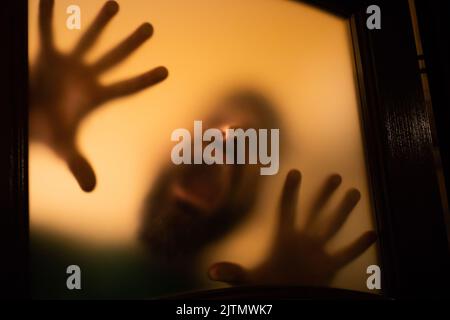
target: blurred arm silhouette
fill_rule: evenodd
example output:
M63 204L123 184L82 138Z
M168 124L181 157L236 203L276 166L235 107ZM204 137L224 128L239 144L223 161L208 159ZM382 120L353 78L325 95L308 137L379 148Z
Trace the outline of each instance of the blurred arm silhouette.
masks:
M338 270L358 257L376 241L376 235L372 230L364 233L352 243L333 254L328 253L325 249L326 244L340 229L360 199L360 192L356 189L349 190L335 212L324 220L319 219L325 205L340 184L343 179L338 175L331 175L314 201L304 227L300 230L295 230L295 218L301 179L301 173L296 170L292 170L287 174L280 201L278 224L271 250L265 261L252 270L247 270L237 264L228 262L221 262L213 264L208 271L209 279L225 282L233 285L256 284L275 284L325 286L329 284Z
M107 86L102 85L98 79L100 74L124 60L136 49L152 36L153 28L149 23L144 23L114 48L105 54L96 62L90 65L86 64L83 59L88 50L94 45L101 32L107 24L118 11L120 6L114 1L107 1L95 19L69 54L61 54L54 46L52 26L54 0L41 0L39 6L39 19L40 51L36 62L31 71L30 82L30 137L42 140L65 161L82 189L87 192L91 191L95 188L96 180L94 171L88 160L81 154L76 145L75 139L78 126L82 119L98 106L107 101L132 94L154 85L162 81L169 75L166 67L158 67L142 74Z

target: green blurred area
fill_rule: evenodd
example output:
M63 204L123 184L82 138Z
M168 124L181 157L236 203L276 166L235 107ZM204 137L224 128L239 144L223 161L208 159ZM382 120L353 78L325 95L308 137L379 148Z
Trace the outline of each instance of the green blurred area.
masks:
M199 281L193 277L172 273L152 262L150 257L144 251L137 247L93 247L86 243L82 243L46 230L32 230L30 242L30 256L31 290L32 298L37 299L149 299L194 290L199 286ZM66 285L66 281L69 276L66 272L68 265L78 265L81 270L81 290L69 290Z

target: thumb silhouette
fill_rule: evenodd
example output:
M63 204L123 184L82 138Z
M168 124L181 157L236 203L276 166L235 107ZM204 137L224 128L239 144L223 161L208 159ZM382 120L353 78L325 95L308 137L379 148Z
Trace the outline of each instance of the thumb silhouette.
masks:
M219 281L237 285L246 283L248 280L248 272L244 268L237 264L228 262L220 262L214 264L209 268L208 273L209 278L214 281Z

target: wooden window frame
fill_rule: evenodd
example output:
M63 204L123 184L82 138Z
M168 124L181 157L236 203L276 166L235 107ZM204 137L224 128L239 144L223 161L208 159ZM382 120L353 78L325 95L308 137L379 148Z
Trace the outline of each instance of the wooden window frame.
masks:
M435 8L443 3L431 5L422 0L416 0L424 43L426 64L430 65L430 82L434 113L443 117L436 121L427 109L422 86L409 9L407 0L397 1L311 0L306 2L347 19L351 29L360 99L361 116L365 145L370 189L376 217L381 259L383 298L398 298L430 296L446 296L449 284L449 248L445 217L447 213L443 205L442 184L437 172L435 151L439 137L444 164L448 164L448 130L445 126L448 116L449 96L442 84L448 82L449 61L442 58L438 49L440 41L444 39L443 26L430 26L432 18L444 14ZM0 223L2 261L3 293L10 298L30 298L28 261L29 239L28 193L28 4L26 0L3 2L0 20L4 46L0 51L0 102L0 193L1 200ZM189 297L198 298L243 297L264 298L327 298L339 297L358 298L377 297L373 295L345 290L296 287L234 288L199 292ZM366 26L366 7L375 3L381 8L382 30L368 30ZM448 182L448 168L444 165L444 174Z

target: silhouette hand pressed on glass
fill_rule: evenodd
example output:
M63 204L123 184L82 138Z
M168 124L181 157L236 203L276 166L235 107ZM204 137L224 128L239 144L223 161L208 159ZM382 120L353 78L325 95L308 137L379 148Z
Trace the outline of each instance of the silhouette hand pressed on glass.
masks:
M57 155L65 161L82 189L88 192L94 190L96 183L96 179L94 171L91 165L78 149L75 141L77 129L82 119L98 106L107 101L132 94L161 82L169 75L166 67L158 67L135 77L109 85L102 85L98 79L101 73L116 65L125 59L136 49L152 36L153 28L149 23L144 23L127 38L110 51L105 54L96 62L90 65L86 64L83 60L86 53L93 46L103 29L120 8L114 0L107 2L71 52L67 54L63 54L56 49L53 42L52 20L54 0L41 0L39 6L39 29L41 46L37 61L32 68L30 84L30 137L42 140L55 151Z
M324 221L320 221L319 216L329 198L341 183L341 178L338 174L330 176L313 204L304 227L300 230L295 229L295 218L301 179L301 173L296 170L291 170L287 176L283 189L280 202L278 225L270 253L263 263L251 270L247 270L237 264L228 262L221 262L213 264L209 269L208 274L210 279L225 282L233 285L256 284L275 284L325 286L329 284L338 270L355 259L375 242L376 236L373 231L366 232L349 245L332 254L328 253L324 247L327 243L340 229L360 199L360 194L358 190L354 189L349 190L335 212Z

